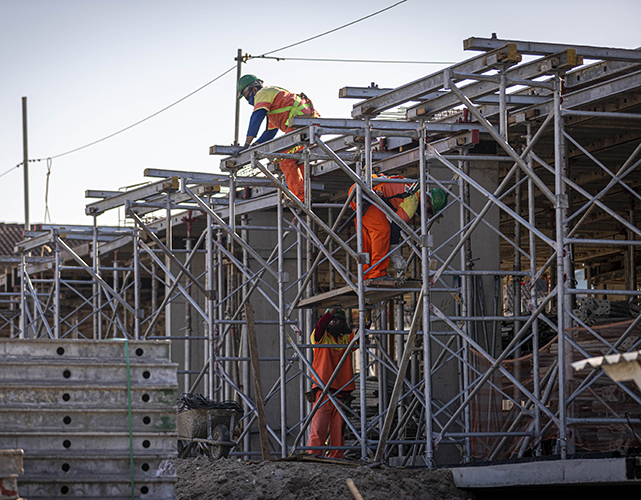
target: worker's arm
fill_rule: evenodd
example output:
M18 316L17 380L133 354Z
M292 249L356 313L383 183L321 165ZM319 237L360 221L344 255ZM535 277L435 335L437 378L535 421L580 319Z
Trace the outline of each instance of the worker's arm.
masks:
M335 313L338 309L330 309L320 318L317 324L313 333L313 339L314 343L319 343L324 335L326 331L327 327L333 318Z
M274 128L275 129L266 129L256 142L256 144L261 144L268 141L272 139L277 135L278 129Z
M405 222L408 223L410 219L414 216L417 210L419 203L419 196L420 192L417 192L406 197L401 203L398 208L396 212L399 217Z
M245 143L245 147L249 147L254 139L258 134L259 129L261 124L267 115L267 110L263 108L256 110L251 115L249 124Z

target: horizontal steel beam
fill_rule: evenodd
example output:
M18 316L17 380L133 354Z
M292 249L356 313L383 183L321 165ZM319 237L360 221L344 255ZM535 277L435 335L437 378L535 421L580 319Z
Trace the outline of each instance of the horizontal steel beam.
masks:
M570 48L576 50L577 55L590 59L631 62L641 62L641 50L635 49L628 49L566 44L546 43L488 38L471 37L464 41L464 50L474 50L485 51L494 50L507 44L515 44L518 53L530 55L549 55Z
M425 77L414 81L393 90L359 103L353 107L352 118L358 118L366 115L375 116L384 111L442 89L444 83L442 70ZM491 69L495 66L499 59L505 64L515 64L521 61L521 56L517 53L515 45L503 44L505 45L486 54L485 53L449 67L455 72L472 73L482 73Z
M508 69L505 74L512 79L527 80L550 74L553 69L562 68L567 69L583 63L573 50L568 49L537 60ZM406 113L408 119L414 119L431 115L448 109L452 107L458 106L462 103L453 92L447 92L438 97L408 109ZM466 97L476 104L498 104L500 96L493 94L499 90L499 83L492 81L480 81L458 88ZM505 101L509 105L517 104L526 105L527 99L536 99L535 104L547 100L545 97L516 95L508 94ZM489 97L492 102L488 101Z
M103 200L86 205L85 212L88 215L98 215L108 210L122 206L128 201L135 201L142 200L152 195L173 190L177 190L179 186L177 177L170 180L163 180L137 188Z

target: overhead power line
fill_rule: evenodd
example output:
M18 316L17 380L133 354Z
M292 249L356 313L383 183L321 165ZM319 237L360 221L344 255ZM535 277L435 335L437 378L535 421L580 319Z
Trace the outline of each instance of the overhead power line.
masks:
M363 17L351 22L330 30L292 44L261 54L264 56L287 49L293 47L335 32L360 22L384 12L389 10L401 4L406 2L408 0L402 0L394 4L385 8Z
M115 136L132 128L156 116L178 104L215 82L237 67L233 66L222 73L212 80L178 100L158 111L137 122L109 135L80 147L74 149L51 157L53 159L73 153L91 146Z
M151 119L176 105L197 93L218 80L236 68L236 64L210 81L178 100L156 112L126 127L95 141L62 153L48 157L46 159L53 159L68 155L87 148L111 138ZM250 56L247 58L267 58L266 56L310 41L335 32L370 18L391 9L407 1L408 0L400 0L400 1L385 8L351 22L330 30L292 44L267 52L259 56ZM22 162L0 174L0 178L22 165ZM32 159L28 162L37 161L42 161L46 158ZM366 62L368 61L347 60L343 62ZM301 58L289 58L289 60L306 60ZM282 58L275 58L278 60L287 60ZM427 62L421 62L421 64L431 64ZM433 64L442 64L440 63L430 63ZM332 61L328 58L327 61Z
M254 56L248 55L246 59L266 59L280 61L300 61L323 62L335 62L358 63L371 63L394 64L414 64L437 65L448 65L455 64L455 62L447 61L420 61L398 60L380 60L358 59L345 59L323 58L302 58L290 57L286 58L275 56Z

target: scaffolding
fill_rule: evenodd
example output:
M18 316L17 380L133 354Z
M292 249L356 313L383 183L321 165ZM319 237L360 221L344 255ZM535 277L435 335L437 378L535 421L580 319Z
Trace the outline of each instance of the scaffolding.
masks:
M569 363L589 357L638 350L641 339L635 250L641 240L635 214L641 183L641 50L469 38L464 46L481 54L395 89L345 87L339 95L358 100L349 119L295 117L295 131L241 152L239 146L212 146L209 153L223 156L220 173L146 169L145 176L157 180L123 193L88 191L91 226L42 226L19 245L18 290L6 290L5 327L15 337L172 339L184 393L200 390L209 398L242 402L246 414L234 453L245 456L260 454L254 438L261 413L253 390L249 333L256 329L262 367L278 366L265 379L265 423L273 453L282 457L307 449L305 435L317 407L304 399L313 375L311 333L324 308L345 307L355 327L356 398L350 407L339 402L332 392L322 388L346 421L346 456L403 464L451 464L557 454L562 460L579 450L607 450L602 444L616 434L618 450L630 447L639 418L640 391L631 383L610 381L597 367L583 374L572 374ZM410 267L403 278L378 282L366 278L370 255L363 252L362 216L373 204L402 230L402 249ZM430 218L425 195L415 218L406 223L372 190L376 182L418 182L422 194L434 186L449 192L447 207ZM595 326L584 310L601 297L623 297L628 313L611 325ZM278 169L278 160L292 157L305 165L305 203L290 193ZM97 217L116 208L125 211L129 227L100 227ZM587 289L576 288L575 265L586 264ZM405 106L403 120L377 119L381 113ZM249 304L256 312L256 320L245 314ZM397 174L375 179L373 174Z

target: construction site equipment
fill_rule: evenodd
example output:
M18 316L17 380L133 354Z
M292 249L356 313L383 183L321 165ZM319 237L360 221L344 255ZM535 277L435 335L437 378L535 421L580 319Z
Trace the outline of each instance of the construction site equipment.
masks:
M233 401L229 402L218 403L205 398L200 394L183 394L179 401L179 406L177 419L178 441L178 458L184 458L198 454L202 454L214 460L228 456L230 451L237 443L231 440L231 436L243 415L243 411L239 404Z
M206 410L190 409L179 413L177 418L178 438L178 458L186 458L196 452L215 460L228 456L230 451L237 443L231 440L231 431L235 428L238 419L242 414L242 409L232 410Z
M359 350L356 359L357 396L349 409L338 405L348 428L346 450L365 460L379 454L385 462L430 466L554 455L565 461L577 451L600 451L612 446L627 454L633 435L629 427L640 424L641 393L631 382L607 380L595 369L578 378L568 363L595 356L632 352L639 348L638 316L617 325L587 324L575 313L578 296L611 301L638 300L637 258L641 235L636 208L641 200L641 50L474 38L464 44L477 55L394 89L360 89L350 118L293 118L294 131L238 153L238 146L212 146L209 153L222 156L219 173L146 169L149 184L90 202L85 209L94 224L74 230L49 224L17 245L16 287L5 291L7 332L22 339L74 337L101 340L117 334L133 339L170 338L184 393L198 390L214 401L239 400L247 420L234 453L248 457L260 454L255 425L259 412L253 387L244 305L252 303L264 392L264 422L272 449L282 457L302 451L310 407L304 397L311 383L311 335L319 309L343 307L357 332ZM374 205L402 229L401 250L409 257L405 281L368 282L365 269L374 264L363 251L362 218L368 202ZM432 219L424 196L414 219L405 224L373 191L374 173L401 175L380 182L417 182L423 194L436 187L448 194L448 204ZM289 157L305 164L305 203L296 198L271 163ZM130 225L125 229L99 226L99 216L120 209ZM583 266L588 287L575 287L575 266ZM29 261L46 246L54 255L45 262ZM511 311L503 311L504 287L511 289ZM400 108L403 119L387 119L381 114Z
M176 456L176 422L175 409L176 365L170 361L170 344L166 341L129 342L124 340L90 341L82 340L2 339L0 345L0 447L24 450L24 475L17 479L21 494L30 499L59 497L129 499L133 496L158 499L173 498L176 477L171 459Z

